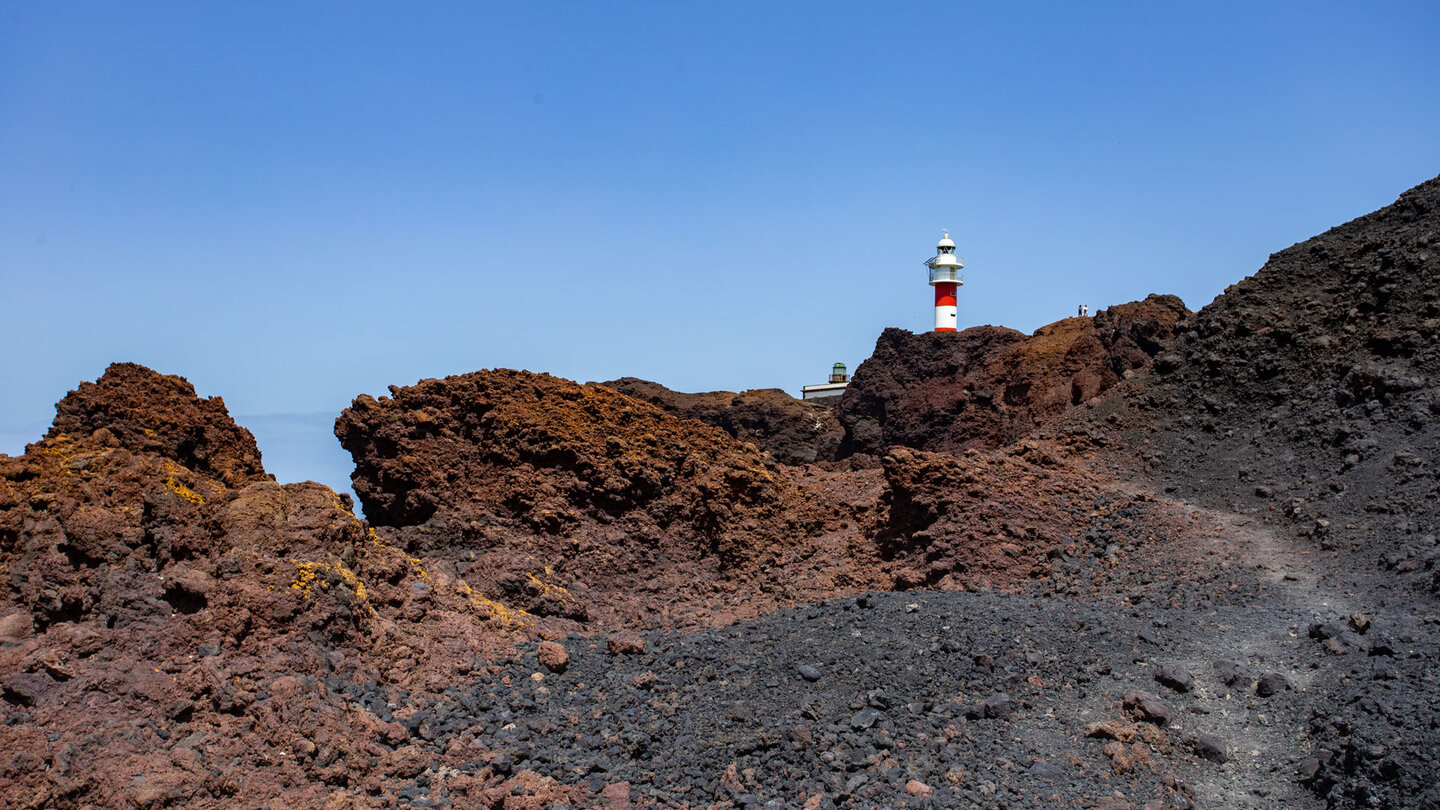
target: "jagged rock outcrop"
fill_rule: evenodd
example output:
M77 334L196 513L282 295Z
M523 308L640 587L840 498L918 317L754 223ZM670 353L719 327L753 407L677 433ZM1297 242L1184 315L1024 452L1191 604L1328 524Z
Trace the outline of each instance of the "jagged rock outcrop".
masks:
M956 454L894 448L883 458L885 523L878 528L876 543L881 555L901 563L895 574L895 588L1000 586L1053 575L1056 564L1103 554L1106 566L1122 565L1140 547L1154 539L1154 524L1140 518L1143 508L1111 483L1073 465L1056 446L1026 441L1000 451L966 451ZM1109 531L1083 537L1102 506Z
M728 392L684 393L674 391L660 384L630 377L600 383L632 398L648 402L679 418L698 420L718 427L743 442L749 442L768 452L780 463L795 465L836 458L843 435L836 409L832 404L817 404L795 399L779 389L755 389L736 393Z
M803 494L760 451L707 424L679 418L606 387L520 371L494 370L424 381L405 388L392 387L390 398L359 397L336 421L336 435L355 460L354 487L371 522L391 528L412 550L468 562L467 575L492 597L533 610L585 619L596 605L631 599L641 588L654 590L667 575L681 578L669 585L689 584L700 570L731 573L752 569L807 534L817 522L806 517Z
M57 404L57 415L47 437L88 437L97 431L107 432L96 440L135 452L156 454L172 460L196 472L217 479L231 487L264 477L260 453L251 432L233 423L221 397L197 398L194 388L184 377L160 374L134 363L113 363L96 382L84 382Z
M397 694L377 687L439 689L457 671L511 643L513 615L481 598L443 568L427 569L363 525L331 489L314 483L279 485L265 475L250 434L233 423L219 399L198 400L186 381L131 364L117 364L97 383L85 383L58 404L54 428L19 457L0 456L0 795L25 807L255 806L280 798L296 806L318 806L359 786L374 764L393 760L393 744L412 737L384 705Z
M846 431L842 455L857 453L879 454L898 446L937 451L1000 447L1025 436L1073 406L1093 399L1130 373L1145 368L1173 336L1176 326L1189 314L1178 297L1153 294L1142 301L1112 307L1091 318L1069 318L1041 328L1028 337L1014 330L990 326L973 327L957 333L931 332L916 334L893 328L884 330L871 357L859 366L840 405L840 419Z

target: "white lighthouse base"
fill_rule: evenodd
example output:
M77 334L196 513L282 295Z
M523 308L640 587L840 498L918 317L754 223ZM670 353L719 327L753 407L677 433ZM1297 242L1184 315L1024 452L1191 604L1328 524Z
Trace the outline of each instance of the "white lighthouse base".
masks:
M956 331L958 323L958 307L953 305L947 306L935 306L935 323L934 327L935 331Z

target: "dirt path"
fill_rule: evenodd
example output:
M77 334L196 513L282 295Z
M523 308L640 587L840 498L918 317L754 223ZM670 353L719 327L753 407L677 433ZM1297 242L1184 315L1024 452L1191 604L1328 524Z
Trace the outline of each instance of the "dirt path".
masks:
M1218 510L1186 501L1159 497L1161 501L1199 518L1189 539L1198 555L1216 558L1236 585L1253 587L1257 598L1246 604L1216 608L1196 618L1196 654L1185 663L1197 676L1196 694L1209 708L1206 725L1227 742L1233 760L1220 768L1205 773L1193 787L1206 807L1321 807L1324 803L1296 781L1294 764L1314 752L1307 730L1311 710L1323 701L1320 684L1335 668L1336 659L1326 659L1305 632L1311 622L1348 616L1354 608L1352 598L1328 585L1315 555L1265 525L1260 516ZM1282 674L1292 688L1264 699L1255 694L1256 677L1270 673ZM1241 682L1227 687L1216 676L1215 663L1230 659L1248 671Z

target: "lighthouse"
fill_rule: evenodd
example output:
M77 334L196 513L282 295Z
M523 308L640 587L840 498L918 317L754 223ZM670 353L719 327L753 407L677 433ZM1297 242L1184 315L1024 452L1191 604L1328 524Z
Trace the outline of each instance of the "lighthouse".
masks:
M937 253L935 257L926 260L925 264L929 271L929 283L934 289L935 331L956 331L958 318L956 294L958 288L963 285L964 281L960 271L963 267L963 260L955 254L955 244L950 238L947 230L937 244Z

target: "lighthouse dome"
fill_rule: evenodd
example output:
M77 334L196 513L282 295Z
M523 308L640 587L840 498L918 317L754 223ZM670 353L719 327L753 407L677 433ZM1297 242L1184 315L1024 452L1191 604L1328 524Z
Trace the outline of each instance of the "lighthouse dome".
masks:
M955 242L949 237L948 230L937 244L937 249L951 248L952 249L956 247Z

